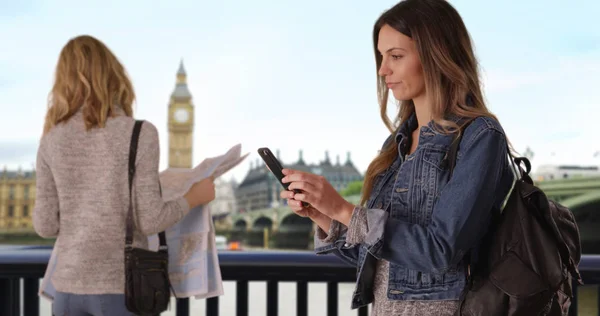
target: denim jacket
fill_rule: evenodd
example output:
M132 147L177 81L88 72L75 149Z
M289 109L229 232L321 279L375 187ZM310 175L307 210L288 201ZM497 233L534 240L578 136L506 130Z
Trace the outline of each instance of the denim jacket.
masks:
M492 212L501 209L513 184L514 176L508 157L506 140L503 129L497 121L486 117L478 117L465 129L459 148L456 165L451 177L441 163L449 148L454 136L435 132L432 122L420 129L418 146L414 154L404 155L409 152L411 134L418 126L414 113L386 142L397 141L399 156L389 168L376 177L372 192L365 206L356 206L355 211L362 207L366 212L367 230L361 244L351 244L346 240L348 228L336 221L332 223L329 235L318 228L315 234L315 250L317 254L333 253L348 263L357 267L357 281L352 300L353 309L373 302L373 281L377 259L390 261L389 280L387 287L387 297L391 300L458 300L466 284L467 266L465 255L471 250L475 252L489 225Z

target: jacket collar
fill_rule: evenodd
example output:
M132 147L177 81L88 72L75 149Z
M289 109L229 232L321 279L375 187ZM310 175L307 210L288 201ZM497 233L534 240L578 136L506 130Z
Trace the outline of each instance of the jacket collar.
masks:
M397 144L400 144L403 139L410 139L411 134L418 126L418 122L414 111L409 118L399 126L396 133L395 138ZM450 113L445 115L445 119L452 121L458 124L463 119L462 117L452 113ZM430 120L427 125L423 127L424 131L432 132L436 130L435 125L438 125L432 120ZM438 126L438 131L442 127Z

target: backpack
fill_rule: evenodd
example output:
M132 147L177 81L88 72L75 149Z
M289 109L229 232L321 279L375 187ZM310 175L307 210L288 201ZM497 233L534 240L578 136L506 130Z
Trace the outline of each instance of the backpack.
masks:
M581 247L579 230L573 214L569 209L547 197L542 190L535 186L529 174L531 169L529 159L522 157L515 158L508 150L511 163L519 173L502 211L498 214L493 214L489 230L479 245L470 251L466 258L469 265L467 284L460 298L460 306L454 316L505 316L509 315L546 316L567 316L573 296L572 280L576 280L579 285L583 284L578 268L581 256ZM449 149L448 157L450 174L456 162L456 155L462 134L461 132ZM476 251L477 260L473 260L472 251Z

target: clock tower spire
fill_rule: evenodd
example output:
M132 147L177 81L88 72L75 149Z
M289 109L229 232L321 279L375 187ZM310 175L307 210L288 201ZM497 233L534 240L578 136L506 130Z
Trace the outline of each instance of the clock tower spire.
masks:
M176 75L176 83L175 88L171 95L168 112L169 148L169 168L192 168L192 153L194 114L194 108L192 102L192 97L187 85L187 75L183 63L182 59Z

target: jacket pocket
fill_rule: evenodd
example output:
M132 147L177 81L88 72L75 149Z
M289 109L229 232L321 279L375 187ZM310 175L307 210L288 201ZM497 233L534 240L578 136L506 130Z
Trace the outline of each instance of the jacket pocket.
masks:
M447 180L445 177L446 170L442 168L442 161L447 152L438 148L428 148L424 150L422 161L420 165L421 170L417 170L417 174L420 178L421 188L420 192L415 192L421 196L416 196L421 202L421 208L423 211L423 218L417 221L422 224L427 224L431 222L433 208L441 191Z

